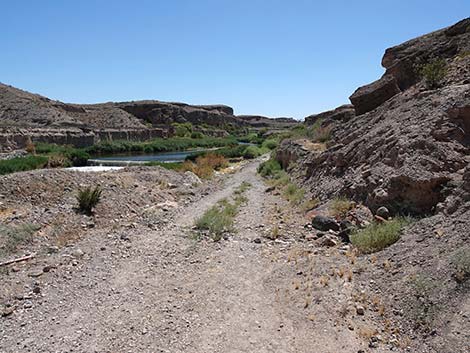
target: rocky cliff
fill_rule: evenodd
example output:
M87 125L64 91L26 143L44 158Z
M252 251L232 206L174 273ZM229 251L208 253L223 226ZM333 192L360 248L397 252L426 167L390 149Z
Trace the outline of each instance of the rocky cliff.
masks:
M189 122L197 126L201 125L205 127L204 131L208 133L213 130L216 135L221 135L222 130L229 128L258 128L258 121L235 116L232 108L224 105L190 105L182 103L164 102L153 100L96 104L69 104L53 100L6 85L0 83L0 150L4 150L24 147L24 143L30 138L35 141L72 144L76 146L86 146L104 140L115 140L119 139L134 140L144 140L157 137L166 137L172 123L182 123ZM272 119L263 117L263 126L270 127L277 129L287 127L298 123L292 119Z
M372 84L358 89L351 97L352 105L346 105L331 111L307 117L306 124L312 124L317 120L340 122L335 125L327 151L308 154L295 172L299 175L302 183L308 186L314 195L325 199L337 194L342 194L365 203L373 209L384 205L395 211L405 211L421 214L434 212L437 205L445 199L452 181L460 180L469 162L470 117L470 20L466 19L451 27L423 36L387 50L382 61L386 71L384 77ZM416 69L437 58L445 60L446 66L445 74L438 88L430 90ZM295 149L295 142L286 141L281 150Z
M417 217L412 226L405 231L398 242L374 256L381 263L392 264L393 272L379 266L370 276L378 293L394 306L393 312L415 340L412 351L433 352L460 352L468 337L458 335L456 331L467 332L470 327L468 320L460 314L468 311L470 300L468 293L468 281L453 278L459 266L469 266L470 217L470 18L453 25L386 50L382 63L386 70L384 76L372 84L359 88L350 98L352 105L306 118L306 124L313 124L320 119L334 122L331 139L325 146L326 150L308 148L305 139L284 141L276 155L298 183L324 202L338 196L343 196L368 206L375 213L383 205L394 214L407 214ZM416 334L426 326L424 337ZM424 73L424 67L432 68Z

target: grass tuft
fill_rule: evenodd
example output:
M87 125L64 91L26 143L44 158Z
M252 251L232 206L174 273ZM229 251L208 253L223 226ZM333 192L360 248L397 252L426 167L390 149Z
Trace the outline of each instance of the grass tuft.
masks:
M399 240L401 230L410 223L410 219L401 217L399 217L389 221L381 223L374 223L352 234L350 238L352 243L357 249L363 253L371 253L379 251L389 246Z
M233 225L234 219L238 212L240 206L247 202L247 198L242 194L251 187L251 183L243 182L234 192L232 200L224 199L220 201L215 205L210 208L195 222L195 226L198 231L205 231L209 233L208 235L215 241L221 240L224 233L231 232L234 230Z
M100 200L102 192L101 186L97 186L94 188L88 187L84 189L80 189L76 197L79 204L79 210L84 213L91 214L93 210L96 206Z

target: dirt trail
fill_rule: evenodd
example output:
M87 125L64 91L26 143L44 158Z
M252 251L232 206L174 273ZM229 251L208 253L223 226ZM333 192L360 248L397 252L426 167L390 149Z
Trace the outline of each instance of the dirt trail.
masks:
M290 209L281 197L264 192L266 187L256 172L257 162L252 162L226 180L218 190L170 214L164 226L154 231L138 227L130 230L130 242L115 243L104 233L100 239L85 239L78 244L85 253L84 258L72 267L59 267L41 282L41 295L27 310L19 310L7 319L0 319L0 352L325 352L355 352L367 346L337 313L335 305L348 296L351 290L345 283L331 284L327 289L319 289L313 301L308 296L309 286L304 291L292 289L292 283L301 278L301 288L308 280L300 269L303 259L290 263L287 257L300 246L305 247L297 238L303 232L301 221L294 219L283 224L287 235L280 240L272 241L264 237L278 208ZM241 209L236 220L236 235L216 243L207 240L195 241L190 235L193 221L217 201L230 195L244 180L253 186L245 193L248 201Z

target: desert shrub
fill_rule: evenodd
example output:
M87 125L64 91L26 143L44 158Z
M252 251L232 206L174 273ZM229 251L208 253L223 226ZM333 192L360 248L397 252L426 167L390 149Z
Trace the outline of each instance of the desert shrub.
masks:
M39 228L38 226L30 224L23 224L15 226L0 225L0 254L7 255L13 252L22 244L27 243L32 240L33 235Z
M290 203L295 205L299 205L302 201L304 198L305 192L303 189L292 183L288 183L284 190L283 194Z
M260 134L256 133L249 133L249 134L238 138L238 141L248 143L260 144L263 142L263 138L258 135Z
M403 227L410 223L409 218L400 217L395 218L395 219L381 223L373 223L366 227L353 233L351 236L351 243L359 250L364 253L372 253L383 249L399 240L401 231L402 231Z
M172 126L173 127L175 131L175 135L179 137L186 137L191 135L193 127L192 128L192 124L188 122L189 123L173 123Z
M354 202L346 198L342 197L338 197L333 199L329 207L330 212L332 216L339 218L342 218L346 217L347 213L355 206Z
M69 151L66 155L69 159L71 162L73 166L86 166L87 162L90 157L90 155L84 151L79 149L74 149Z
M180 170L185 171L190 171L194 173L201 178L209 178L213 175L214 171L225 167L228 165L228 161L222 156L218 154L214 153L207 153L197 157L195 162L189 161L185 161L181 166Z
M43 143L38 143L36 147L37 153L43 154L49 156L49 157L53 156L49 164L54 165L57 167L73 165L74 166L87 166L87 161L91 156L83 149L76 148L72 146L66 145L49 144ZM69 161L64 161L63 160L61 164L59 159L63 159L64 158Z
M209 209L197 220L195 225L198 230L203 231L208 231L213 239L217 241L221 239L223 233L227 231L231 231L233 226L233 219L230 215L228 210L227 212L224 207L219 205L215 205Z
M72 166L70 161L66 156L61 153L55 153L50 155L49 154L47 165L48 168L59 168Z
M196 163L199 164L208 165L215 170L216 170L227 167L228 166L228 162L224 157L219 154L215 153L209 153L199 157L196 159Z
M260 150L257 146L249 146L245 148L243 155L243 157L247 159L251 159L259 157L261 155Z
M84 151L91 154L107 154L131 152L145 152L147 153L181 151L196 148L208 148L232 146L237 144L235 137L230 137L218 138L205 136L200 139L192 139L188 137L159 138L154 140L143 142L119 141L106 141L87 148Z
M247 146L243 145L237 145L239 146L227 147L217 149L217 154L219 154L225 157L226 158L236 158L243 157L244 152Z
M23 171L33 170L35 169L44 168L47 164L48 158L44 156L31 155L24 157L20 157L7 160L0 160L0 175L3 175Z
M243 157L247 159L251 159L256 158L270 151L266 148L262 148L255 146L247 146L243 153Z
M88 187L84 189L80 189L76 197L79 205L79 210L84 213L91 214L93 210L96 206L100 200L102 192L102 190L100 186L93 187L95 188Z
M309 199L302 202L300 206L303 211L307 211L311 210L316 207L320 204L320 200L316 198L312 199Z
M330 125L325 127L321 126L319 127L312 132L313 135L312 140L315 142L319 142L323 143L328 141L331 139L332 131L332 126Z
M261 163L258 168L258 172L261 176L266 177L270 177L274 176L275 173L282 170L280 163L276 160L271 158L271 159Z
M199 132L193 131L190 136L191 136L192 139L202 139L204 137L203 133Z
M424 78L426 86L430 89L434 89L439 87L447 72L446 63L444 59L436 59L422 66L420 70L420 75Z
M26 143L25 149L28 153L33 154L37 153L36 152L36 149L34 144L29 136L28 137Z
M146 166L159 166L169 170L180 170L182 165L182 162L166 162L153 161L145 163Z
M411 293L412 295L409 299L410 303L412 304L410 314L416 328L427 330L430 330L436 317L440 311L441 308L438 302L433 298L441 284L440 282L431 278L423 274L417 274L410 279Z
M261 147L271 150L275 149L278 145L278 140L276 139L267 139L262 143Z
M270 184L275 187L282 187L286 185L290 182L290 178L288 174L285 171L281 170L275 172L271 181Z
M451 262L455 267L456 271L454 275L458 282L463 282L470 277L470 248L462 248L457 251L452 258Z

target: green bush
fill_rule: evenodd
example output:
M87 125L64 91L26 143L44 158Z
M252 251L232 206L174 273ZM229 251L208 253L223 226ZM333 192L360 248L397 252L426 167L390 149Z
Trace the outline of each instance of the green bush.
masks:
M270 150L271 150L275 149L278 145L278 140L276 139L268 139L264 141L261 146L262 148L266 148Z
M269 150L255 146L247 146L243 153L243 157L247 159L251 159L256 158L268 152L269 152Z
M159 166L169 170L179 170L181 167L183 163L181 162L164 162L153 161L145 163L146 166Z
M201 139L205 136L200 132L192 132L190 136L191 136L192 139Z
M57 159L57 156L62 156L70 162L68 163L64 163L64 166L70 165L77 166L86 166L90 155L83 149L76 148L72 146L42 143L38 143L36 147L36 153L43 154L49 156L56 156L53 158Z
M274 176L275 173L282 170L280 163L276 160L272 158L260 164L257 171L261 176L266 177L270 177Z
M208 148L232 146L237 144L235 137L215 138L206 136L200 139L192 139L188 137L175 137L165 139L161 138L145 142L115 141L108 141L100 143L85 149L85 151L91 154L108 154L132 152L142 152L149 153L164 152L181 151L196 148Z
M443 59L436 59L424 65L423 65L420 71L421 76L424 78L426 85L429 89L434 89L439 87L447 72L446 61Z
M363 229L357 231L351 235L351 243L363 253L371 253L379 251L399 240L402 229L411 222L408 218L400 217L395 218L395 219L381 223L373 223Z
M84 189L80 189L76 197L78 202L80 211L87 214L91 214L93 210L96 206L100 200L102 192L101 186L97 186L94 188L88 187Z
M23 171L33 170L35 169L44 168L48 162L48 158L44 156L40 156L30 155L32 156L20 157L7 160L0 160L0 175L3 175Z
M88 159L90 159L90 155L86 152L82 150L78 149L74 149L65 155L70 159L70 160L73 166L86 166L87 164Z
M235 146L227 148L222 148L217 150L217 154L219 154L225 157L226 158L236 158L243 157L246 147L245 145L237 145L239 146Z
M188 123L173 123L172 126L175 130L175 135L179 137L187 137L191 135L193 128L191 123L187 122Z

